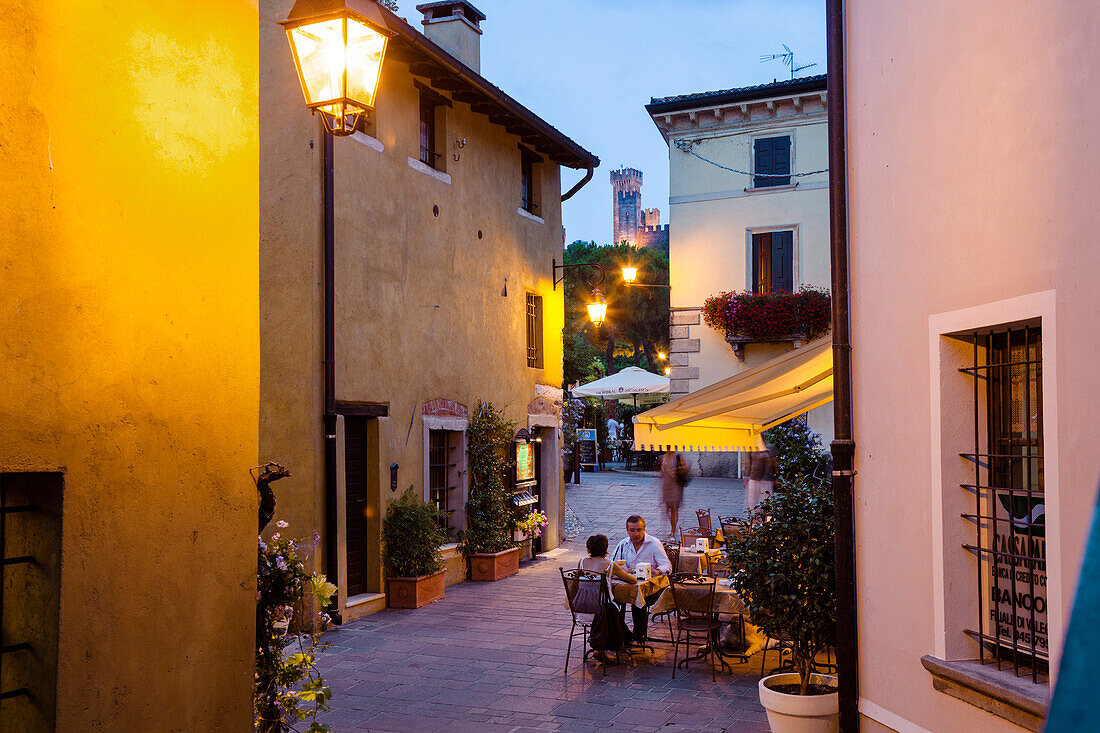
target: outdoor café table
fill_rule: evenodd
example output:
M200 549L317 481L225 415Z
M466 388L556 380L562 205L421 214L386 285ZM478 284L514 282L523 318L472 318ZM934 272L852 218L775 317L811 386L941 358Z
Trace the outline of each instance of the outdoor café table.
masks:
M632 605L638 608L645 608L645 598L654 594L660 590L667 588L669 584L667 576L661 575L636 584L627 583L616 580L612 582L612 596L615 601L623 605ZM668 593L662 593L661 598L665 597Z
M723 579L717 582L715 586L715 597L713 611L714 615L725 614L747 614L748 610L743 601L733 589L723 584ZM675 603L671 591L666 589L650 609L652 614L671 612L675 611ZM717 644L718 657L721 662L723 669L729 669L729 665L725 660L726 655L722 653L721 645ZM702 655L697 655L689 659L699 659Z
M696 552L685 548L680 550L676 572L697 573L705 573L710 561L721 559L721 550L717 549L712 549L705 552L706 553Z

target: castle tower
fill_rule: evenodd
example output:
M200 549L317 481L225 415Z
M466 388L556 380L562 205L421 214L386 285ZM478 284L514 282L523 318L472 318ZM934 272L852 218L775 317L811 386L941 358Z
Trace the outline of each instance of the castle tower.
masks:
M625 240L628 244L637 245L637 230L641 223L641 199L642 171L626 167L609 172L613 193L613 243L618 244Z

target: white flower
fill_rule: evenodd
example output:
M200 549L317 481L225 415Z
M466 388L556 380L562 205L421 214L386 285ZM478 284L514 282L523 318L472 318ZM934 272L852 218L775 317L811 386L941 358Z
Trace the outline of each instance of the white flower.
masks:
M280 539L280 533L274 533L271 538L274 542Z
M287 522L282 520L278 520L277 522L276 520L276 526L280 528L285 528L289 526Z

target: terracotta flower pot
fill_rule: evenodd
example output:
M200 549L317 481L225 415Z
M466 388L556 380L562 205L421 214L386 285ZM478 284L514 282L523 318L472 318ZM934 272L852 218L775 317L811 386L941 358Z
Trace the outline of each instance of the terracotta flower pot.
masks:
M470 555L470 563L471 581L496 581L518 573L519 567L520 547L515 547L504 551L495 553L476 553Z
M435 574L422 576L414 578L387 578L387 602L390 607L413 609L419 608L444 597L444 581L445 571L441 571Z
M771 688L775 685L798 684L800 680L798 673L775 674L761 679L758 684L760 702L766 710L769 724L773 733L836 733L839 729L839 701L837 692L823 695L795 695L782 693ZM837 677L829 675L811 674L810 683L829 686L835 689L837 685Z

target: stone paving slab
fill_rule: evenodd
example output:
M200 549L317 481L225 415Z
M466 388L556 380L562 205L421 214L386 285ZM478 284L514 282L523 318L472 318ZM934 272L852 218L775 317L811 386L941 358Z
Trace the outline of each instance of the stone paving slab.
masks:
M769 730L756 695L760 656L711 682L709 667L697 663L671 677L672 648L638 656L636 662L607 668L605 677L593 661L582 662L576 638L566 672L565 662L571 619L566 605L558 567L575 567L588 535L601 531L615 542L625 535L625 517L633 513L659 518L659 491L655 474L605 473L583 475L581 486L568 485L566 498L581 524L580 533L555 557L526 562L518 575L493 583L463 583L447 587L444 599L417 610L389 609L346 624L325 637L333 644L318 665L333 689L332 712L320 718L336 731L389 731L441 733L516 733L529 730L586 733L594 731L756 733ZM685 490L684 523L695 524L695 507L710 507L714 513L739 513L744 496L740 480L696 478Z

